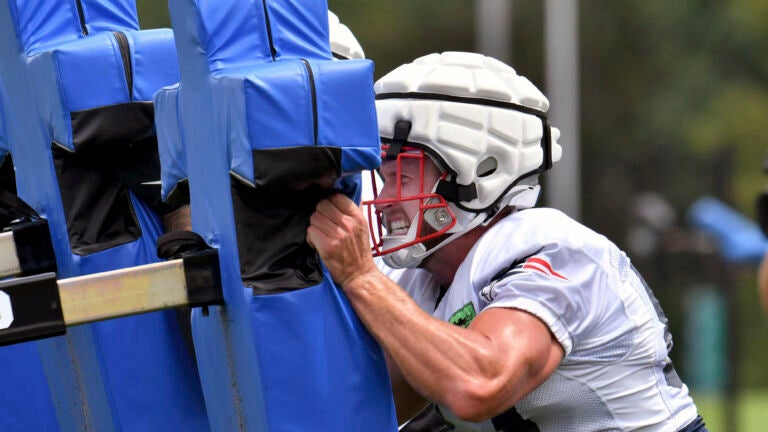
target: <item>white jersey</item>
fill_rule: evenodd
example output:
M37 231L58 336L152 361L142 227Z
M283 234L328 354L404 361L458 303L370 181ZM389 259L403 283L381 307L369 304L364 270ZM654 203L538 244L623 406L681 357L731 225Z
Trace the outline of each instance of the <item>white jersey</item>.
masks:
M522 309L536 316L547 325L564 350L565 355L561 363L547 380L516 404L515 408L522 418L532 421L540 431L678 431L696 418L697 411L686 387L675 374L668 357L671 341L664 317L655 300L624 254L609 240L553 209L538 208L520 211L506 217L490 229L478 242L458 269L452 284L440 300L434 280L424 273L413 274L406 271L389 274L426 310L439 319L466 327L477 314L488 308L499 307ZM440 407L446 418L457 426L457 431L495 431L495 427L490 420L478 425L458 421L446 408Z

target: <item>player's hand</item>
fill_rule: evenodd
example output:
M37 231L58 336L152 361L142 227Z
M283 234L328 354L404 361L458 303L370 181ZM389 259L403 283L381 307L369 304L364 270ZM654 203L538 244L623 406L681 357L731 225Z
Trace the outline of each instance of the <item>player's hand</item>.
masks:
M307 240L310 245L315 248L335 281L344 288L357 277L376 270L371 253L367 223L359 207L351 200L344 195L337 193L319 202L315 211L310 218L310 224L307 230Z

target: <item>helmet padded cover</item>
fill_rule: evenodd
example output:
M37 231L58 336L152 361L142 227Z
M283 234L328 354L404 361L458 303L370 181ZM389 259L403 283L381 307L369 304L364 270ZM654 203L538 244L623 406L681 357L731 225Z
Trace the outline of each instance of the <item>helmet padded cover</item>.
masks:
M342 23L336 14L329 10L328 13L330 46L334 57L344 59L364 59L365 55L362 47L357 39L352 32L346 25Z
M468 210L483 211L499 201L520 180L541 167L544 156L542 144L544 122L538 116L510 108L458 101L450 98L471 98L515 104L541 111L542 116L549 106L548 100L529 80L516 74L515 70L496 59L473 53L448 52L440 54L431 54L399 67L375 82L376 95L396 93L418 93L435 95L435 99L393 98L379 99L376 103L379 131L382 138L392 138L396 121L409 120L412 124L408 141L424 145L444 163L459 185L476 184L477 198L460 204ZM557 140L560 132L551 127L552 162L559 161L562 152ZM489 172L479 167L496 167Z

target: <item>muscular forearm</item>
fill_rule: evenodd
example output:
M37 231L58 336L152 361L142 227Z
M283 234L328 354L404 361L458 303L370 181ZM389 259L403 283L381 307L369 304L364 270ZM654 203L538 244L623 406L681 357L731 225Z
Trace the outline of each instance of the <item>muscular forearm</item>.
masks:
M460 416L459 410L466 408L474 413L480 407L490 413L499 412L514 403L513 397L521 398L525 390L521 387L515 391L509 386L522 382L526 371L524 367L512 368L507 363L515 357L508 355L498 356L490 340L480 333L452 325L433 318L422 311L402 289L378 272L371 272L365 276L357 278L344 287L358 315L396 363L406 380L421 394L430 400L449 407ZM516 376L510 376L509 371L513 371Z
M545 379L554 369L562 357L562 350L544 324L538 318L518 310L498 308L481 312L466 329L436 319L427 314L397 285L378 270L370 255L367 225L358 207L344 195L336 194L318 203L307 230L307 242L317 250L329 272L346 293L359 317L399 367L405 378L417 392L434 402L447 406L460 418L468 420L486 419L507 409Z

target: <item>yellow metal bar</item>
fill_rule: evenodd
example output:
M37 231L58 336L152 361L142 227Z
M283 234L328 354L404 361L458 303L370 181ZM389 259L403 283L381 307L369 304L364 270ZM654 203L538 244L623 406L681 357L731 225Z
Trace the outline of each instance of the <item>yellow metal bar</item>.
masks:
M188 300L183 261L181 259L125 269L65 279L58 281L64 320L67 326L71 326L179 306L187 304Z

